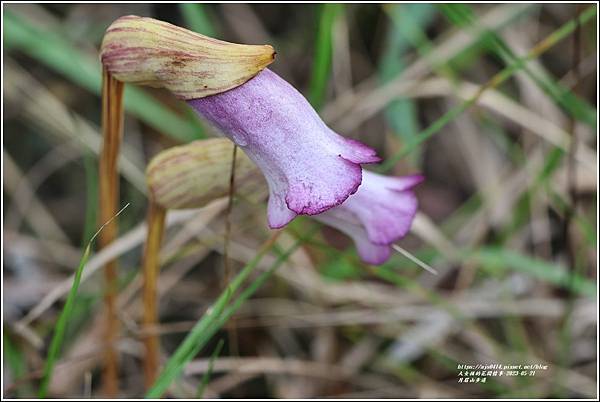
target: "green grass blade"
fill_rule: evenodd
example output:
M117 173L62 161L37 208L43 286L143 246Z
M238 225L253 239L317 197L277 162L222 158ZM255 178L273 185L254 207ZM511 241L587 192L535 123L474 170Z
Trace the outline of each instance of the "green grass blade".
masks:
M3 336L3 351L4 361L9 369L14 383L22 381L26 375L27 364L25 356L21 349L13 342L6 329L4 329ZM22 397L30 394L31 392L29 381L25 381L18 386L15 386L13 391L17 397ZM6 384L3 391L6 398Z
M258 290L274 272L278 268L284 263L287 259L305 240L311 236L318 227L316 227L311 230L304 237L300 238L285 251L281 254L269 269L261 273L240 295L231 306L226 309L222 317L220 318L218 327L215 330L223 326L232 315L240 308L242 304Z
M267 270L263 272L245 289L241 292L239 297L230 305L226 308L218 319L199 341L195 351L194 355L215 335L218 330L222 328L233 315L258 289L262 287L267 280L287 259L314 231L318 227L316 227L309 231L307 235L299 239L284 252L280 254L275 262ZM277 247L273 246L274 252Z
M410 153L421 144L437 133L449 123L478 101L478 99L482 92L480 91L472 97L448 111L428 127L417 135L414 140L406 144L404 148L388 159L379 167L379 171L386 171L392 168L397 162ZM522 57L518 58L493 77L482 89L491 87L495 87L503 83L515 73L526 65L527 62L540 55L554 45L565 38L576 29L577 25L576 20L571 20L548 36L544 41L540 42L533 51ZM596 7L590 7L580 15L579 20L582 25L590 21L596 14Z
M47 394L48 386L51 379L56 361L60 353L67 325L72 313L83 270L89 258L91 250L90 242L86 247L76 272L75 277L64 307L59 317L53 337L51 341L47 358L45 364L42 379L38 393L38 398L45 398Z
M224 340L220 339L213 353L210 358L208 368L203 377L198 387L196 394L196 399L202 399L204 392L212 374L215 359L219 356L224 344Z
M426 128L419 133L398 152L394 155L384 161L378 168L379 171L385 171L389 170L399 161L408 155L420 145L438 132L453 120L460 115L476 102L477 99L472 98L452 108Z
M473 252L467 255L472 259L482 264L484 268L494 271L502 271L508 269L514 270L567 289L584 296L594 297L596 294L596 284L592 281L580 275L570 273L568 269L560 265L530 257L511 250L491 247L484 247Z
M234 291L234 286L230 285L220 296L214 304L207 311L192 329L168 361L165 367L154 384L146 394L146 398L158 398L164 393L171 383L179 374L186 364L196 355L199 350L197 339L203 335L217 319L224 309L231 296Z
M75 302L77 294L84 268L88 261L91 253L91 247L95 238L107 224L122 213L130 204L127 204L108 222L102 225L98 231L92 237L85 248L78 267L75 273L74 279L63 309L60 314L56 326L50 345L47 358L44 366L42 378L38 393L38 398L45 398L47 394L49 384L52 377L53 371L64 341L64 336L75 306Z
M264 255L270 250L271 245L259 251L255 257L248 263L232 281L227 288L196 324L188 334L167 363L154 384L147 393L145 397L152 398L159 398L166 390L171 383L179 374L187 362L193 358L203 343L203 339L213 323L217 321L218 317L224 310L232 294L236 292L247 278L254 270Z
M4 10L4 40L11 49L21 51L62 75L74 83L94 93L99 96L101 91L101 69L100 62L95 58L78 50L73 44L56 33L43 31L31 25L26 21L8 10ZM125 109L144 122L159 131L180 141L186 142L203 137L202 126L198 119L184 119L138 88L128 85L125 91Z
M205 9L205 5L198 3L182 3L178 5L183 16L187 27L195 32L212 37L216 37L216 31Z
M523 71L547 94L557 103L565 109L570 115L592 127L596 127L597 120L596 117L597 113L595 108L579 97L567 88L556 82L550 77L544 76L540 76L524 65ZM454 24L462 28L468 29L472 27L477 28L477 19L475 13L469 5L456 3L454 4L440 4L438 7L447 18ZM482 40L487 48L502 59L508 65L517 60L517 57L512 51L508 45L494 32L489 30L485 30L482 36Z
M263 272L245 289L241 293L233 304L226 306L232 294L236 292L255 269L266 253L273 248L273 244L260 250L257 254L242 270L229 285L227 290L219 297L213 306L209 309L210 313L203 316L189 333L170 359L153 386L146 394L146 398L158 398L162 396L173 380L177 377L184 367L206 344L219 329L223 327L232 315L240 308L242 304L258 290L274 272L291 254L304 241L304 237L295 242L285 253L281 254L269 269ZM308 237L314 232L314 228L305 236Z
M319 10L319 18L312 72L309 88L309 94L308 98L313 107L317 110L323 105L330 72L333 44L332 46L332 31L336 16L344 10L343 4L337 4L325 3L320 5Z
M383 83L389 82L404 71L406 65L402 58L406 51L414 44L421 42L420 38L421 28L427 26L434 16L435 8L430 4L405 4L383 5L392 22L387 33L384 50L379 65L379 76ZM395 135L404 142L412 140L419 131L418 115L415 104L411 99L399 99L391 102L386 108L384 113L387 121Z

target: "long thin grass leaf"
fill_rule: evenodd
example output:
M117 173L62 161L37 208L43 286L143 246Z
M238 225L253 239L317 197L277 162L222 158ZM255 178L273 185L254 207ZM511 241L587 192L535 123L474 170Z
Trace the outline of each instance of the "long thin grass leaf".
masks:
M309 88L309 99L314 108L318 110L323 104L329 76L331 64L333 35L332 31L336 16L343 11L343 4L337 4L325 3L320 5L319 10L319 17L318 30L316 39L312 73Z
M596 295L596 284L592 281L580 275L571 273L567 268L557 264L527 256L508 249L485 247L468 254L468 257L482 264L486 268L496 271L511 269L528 275L533 277L568 289L584 296L588 296L592 297Z
M11 338L5 329L3 336L3 349L4 361L7 365L15 384L21 381L21 380L26 374L26 370L27 366L24 354L17 344L13 343ZM30 383L26 381L15 387L13 392L18 396L30 394ZM6 393L6 388L4 390Z
M68 324L72 315L79 286L84 268L91 254L91 247L95 239L102 230L110 221L102 225L89 241L83 252L79 265L76 271L72 286L68 295L64 306L59 316L50 345L44 368L41 383L38 392L38 398L45 398L47 394L48 389L55 365L62 348L64 340L64 335ZM130 204L125 205L111 220L115 218L123 212Z
M560 41L566 38L577 27L577 22L573 19L568 22L541 41L526 55L517 59L512 63L495 75L483 86L479 90L474 96L453 108L448 111L429 126L418 134L412 142L407 143L405 147L387 160L381 165L379 170L386 171L392 168L397 162L410 153L418 146L440 131L444 127L458 116L475 104L486 89L497 87L525 66L527 62L539 56ZM590 7L581 14L579 18L579 23L584 24L588 22L595 16L597 11L595 7Z
M435 10L432 4L404 4L384 5L386 11L392 21L388 30L385 47L379 65L379 75L382 82L386 83L393 79L405 69L406 63L402 60L405 53L410 47L419 42L415 27L425 27L432 19ZM419 131L418 118L415 103L408 99L399 99L391 102L385 109L385 116L394 134L404 141L410 141Z
M101 94L101 72L100 63L91 55L85 54L67 40L56 33L44 31L33 26L23 19L8 10L4 10L3 26L4 32L4 40L12 50L19 50L66 77L67 79L97 95ZM133 86L128 86L125 97L125 104L126 110L159 131L178 140L186 142L203 137L203 128L197 119L189 118L185 119L170 110L140 89Z
M590 105L567 88L556 82L550 77L538 75L525 65L523 71L547 94L557 103L563 107L567 112L577 119L584 122L594 128L597 123L596 117L597 113L596 108ZM477 19L474 11L469 5L456 3L454 4L440 4L439 7L452 23L460 27L467 29L471 27L477 28ZM494 32L490 30L485 30L482 36L482 41L487 48L498 56L508 65L516 61L518 58L512 51L508 45Z
M214 323L218 321L232 295L238 290L246 279L256 268L260 261L273 245L277 237L282 232L277 232L245 267L240 272L233 280L212 306L207 311L191 330L168 361L152 387L146 392L146 397L151 398L160 398L172 382L179 374L184 367L186 363L190 361L205 343L207 333L210 333L210 329Z
M204 5L200 3L180 3L179 7L187 26L192 30L196 32L207 36L214 37L216 36L216 31L207 13Z
M205 372L201 381L199 384L196 394L196 398L200 399L203 398L204 392L212 374L213 369L214 365L214 362L219 355L224 345L224 340L220 339L209 361L208 368L206 372Z
M209 309L192 329L168 361L163 370L152 387L147 392L146 397L151 398L159 398L166 390L171 383L179 374L186 364L195 356L194 352L198 350L198 344L197 339L209 329L212 323L216 321L218 316L224 309L234 290L233 286L229 286Z

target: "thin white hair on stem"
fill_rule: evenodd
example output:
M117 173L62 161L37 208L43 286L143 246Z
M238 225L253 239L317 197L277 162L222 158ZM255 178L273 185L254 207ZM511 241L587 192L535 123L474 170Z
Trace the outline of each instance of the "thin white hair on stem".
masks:
M396 244L392 244L393 249L412 261L419 266L428 272L434 275L438 275L438 272L433 268L428 265L403 248Z

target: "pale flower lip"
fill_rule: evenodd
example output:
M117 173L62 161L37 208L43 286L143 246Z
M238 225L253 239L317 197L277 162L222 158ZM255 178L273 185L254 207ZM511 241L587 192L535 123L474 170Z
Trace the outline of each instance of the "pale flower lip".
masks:
M418 174L400 177L388 177L364 170L363 175L363 183L355 194L351 196L341 205L313 217L325 224L338 229L352 238L363 261L376 265L382 264L390 257L392 244L406 235L410 228L418 207L418 202L412 188L424 180L423 176Z
M306 99L292 86L269 69L265 69L244 84L228 91L214 95L188 101L189 105L241 148L261 169L269 185L268 222L271 228L282 228L298 214L313 215L321 213L342 203L360 187L362 179L362 164L380 162L374 150L358 141L344 138L327 127Z

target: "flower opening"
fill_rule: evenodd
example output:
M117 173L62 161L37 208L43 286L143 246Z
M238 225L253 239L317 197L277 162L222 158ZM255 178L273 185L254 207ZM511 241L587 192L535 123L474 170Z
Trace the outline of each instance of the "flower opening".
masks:
M188 101L193 108L239 146L261 169L269 185L268 222L271 228L282 228L298 214L313 215L321 213L342 203L359 188L362 178L362 163L379 163L380 159L372 149L358 141L344 138L328 128L305 98L292 86L272 71L265 69L243 85L222 93Z
M400 177L389 177L363 170L363 182L356 194L352 195L341 205L313 217L316 219L343 232L352 238L360 256L365 262L377 265L384 263L390 257L392 244L407 234L410 228L418 207L418 202L412 188L424 180L422 175L415 175Z

